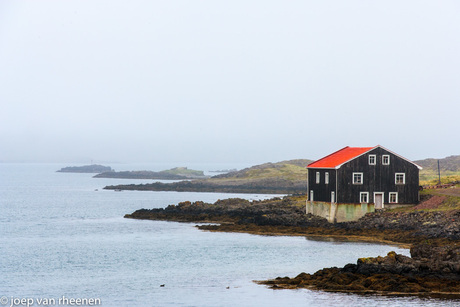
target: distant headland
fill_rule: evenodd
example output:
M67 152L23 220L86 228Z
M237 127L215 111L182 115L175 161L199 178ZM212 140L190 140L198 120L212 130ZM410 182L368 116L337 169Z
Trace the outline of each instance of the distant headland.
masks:
M110 166L106 166L94 164L90 165L80 166L74 166L66 167L62 168L56 172L76 173L97 173L108 172L112 172L113 170Z
M292 160L275 163L266 163L241 170L219 175L204 179L187 180L171 183L165 183L157 182L142 184L128 184L107 186L103 189L114 190L166 191L193 192L211 192L234 193L256 193L279 194L293 194L304 193L306 189L306 182L307 172L306 167L312 160Z
M189 169L186 167L177 167L171 169L158 172L150 171L142 170L144 171L123 171L119 172L111 171L103 172L92 177L97 178L110 178L133 179L148 179L171 180L176 180L199 179L209 178L205 176L203 171Z

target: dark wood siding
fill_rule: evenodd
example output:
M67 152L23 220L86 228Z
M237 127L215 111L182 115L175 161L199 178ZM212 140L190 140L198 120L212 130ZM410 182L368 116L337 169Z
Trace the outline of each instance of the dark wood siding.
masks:
M418 202L419 184L419 170L416 165L391 153L380 147L377 147L371 151L348 162L341 166L338 170L338 184L337 202L344 203L359 203L360 192L369 192L369 202L374 202L374 192L380 192L384 193L384 203L389 203L389 192L398 192L398 203L405 204L414 204ZM352 184L353 172L358 172L363 173L363 184ZM405 184L395 184L395 173L405 173ZM376 155L376 165L369 165L369 155ZM383 165L382 160L383 155L389 155L389 165Z
M331 192L336 192L336 169L321 169L313 168L308 170L308 197L310 197L310 191L313 190L314 194L314 200L317 201L331 202ZM318 171L320 174L320 182L316 184L316 174ZM325 184L325 179L326 173L329 173L329 183Z

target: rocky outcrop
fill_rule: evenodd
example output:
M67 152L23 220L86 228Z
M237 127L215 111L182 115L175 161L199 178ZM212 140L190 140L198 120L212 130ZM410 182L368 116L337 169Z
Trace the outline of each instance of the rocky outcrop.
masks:
M238 198L219 200L213 204L201 202L182 202L177 205L170 205L165 208L151 209L141 209L124 216L127 218L161 220L167 220L191 222L213 221L216 222L231 222L235 224L254 224L260 226L276 226L281 225L285 226L312 227L327 227L330 225L325 219L305 214L303 205L303 201L295 197L286 197L282 199L277 198L261 201L250 201Z
M401 212L390 212L384 211L368 214L355 222L343 223L337 224L335 227L347 229L362 229L391 230L410 231L414 237L439 238L443 238L451 240L460 240L460 211L455 210L449 211L423 211Z
M364 258L359 258L356 264L348 264L342 268L328 268L320 270L313 274L302 273L294 278L284 277L279 277L273 280L257 282L275 288L311 288L332 291L397 293L413 294L434 293L440 294L446 293L460 297L460 252L460 246L447 246L439 247L427 245L417 245L411 251L411 258L391 252L386 257Z

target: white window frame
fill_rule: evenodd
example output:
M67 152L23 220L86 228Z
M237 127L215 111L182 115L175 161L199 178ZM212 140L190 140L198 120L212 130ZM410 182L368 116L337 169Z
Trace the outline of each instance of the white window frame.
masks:
M310 201L314 201L314 191L312 190L310 190L310 200L309 198Z
M390 155L382 155L382 165L390 165Z
M376 155L369 155L369 159L368 162L369 160L369 165L376 165L376 161L377 161ZM371 158L373 161L374 162L371 162Z
M352 182L353 184L362 185L363 183L363 173L361 172L353 172L352 175ZM355 175L361 176L360 177L360 182L356 182L355 179Z
M405 183L405 173L395 173L395 184L400 185L404 185ZM398 182L398 176L402 176L402 182Z
M329 184L329 172L325 172L325 184Z
M335 191L331 191L331 203L336 203L335 195Z
M398 203L398 192L389 192L389 203ZM393 195L395 199L393 200L395 201L392 201L392 197Z
M360 203L369 203L369 192L360 192ZM363 196L367 197L366 198L366 201L363 201Z
M316 184L319 184L320 182L320 172L316 172Z

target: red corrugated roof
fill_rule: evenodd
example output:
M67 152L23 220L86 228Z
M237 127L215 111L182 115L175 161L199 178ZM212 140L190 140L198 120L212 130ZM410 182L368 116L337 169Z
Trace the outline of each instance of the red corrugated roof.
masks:
M348 146L335 152L312 163L307 166L309 168L334 168L362 154L374 148L375 147L348 147Z

